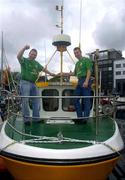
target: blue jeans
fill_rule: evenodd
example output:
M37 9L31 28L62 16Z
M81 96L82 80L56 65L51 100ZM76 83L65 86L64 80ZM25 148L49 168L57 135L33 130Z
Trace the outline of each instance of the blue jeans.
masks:
M40 98L33 98L26 97L22 98L22 113L24 118L24 122L31 120L29 119L30 115L29 105L29 101L31 101L32 109L32 117L34 117L34 119L32 120L38 121L40 116ZM20 90L21 96L39 96L39 91L35 84L31 82L23 80L21 80L20 83Z
M77 116L78 117L89 117L91 108L91 102L90 98L85 98L81 99L79 98L75 98L74 101L74 105L76 110ZM86 88L83 87L83 84L85 80L85 78L81 78L78 82L78 84L75 90L74 95L75 96L84 96L82 97L86 96L90 96L91 94L91 81L89 81L89 86Z

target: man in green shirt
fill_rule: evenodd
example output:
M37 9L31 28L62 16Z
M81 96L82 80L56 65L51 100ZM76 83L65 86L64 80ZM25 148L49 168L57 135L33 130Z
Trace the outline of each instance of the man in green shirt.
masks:
M77 96L90 96L91 94L91 77L92 67L92 63L91 59L87 58L88 57L83 57L82 54L81 49L79 47L75 47L74 50L74 54L75 56L78 60L75 66L75 68L74 72L66 73L62 74L65 75L69 75L67 76L75 75L78 79L78 83L75 90L74 95ZM91 104L90 98L85 98L82 100L79 99L81 98L75 98L74 103L78 119L76 122L77 123L86 123L86 117L89 117L90 114Z
M30 50L28 58L23 57L24 51L30 49L30 47L29 45L25 45L18 53L17 55L17 59L18 59L21 66L21 73L20 90L21 96L39 96L39 91L35 84L35 82L37 79L40 72L42 71L52 76L56 75L55 74L50 72L46 69L39 63L35 60L37 56L37 51L36 49L32 49ZM35 122L39 122L40 120L40 98L33 98L31 99L32 105L32 115L33 119ZM29 102L29 97L26 97L22 98L22 112L24 120L24 123L28 125L30 124L30 119Z

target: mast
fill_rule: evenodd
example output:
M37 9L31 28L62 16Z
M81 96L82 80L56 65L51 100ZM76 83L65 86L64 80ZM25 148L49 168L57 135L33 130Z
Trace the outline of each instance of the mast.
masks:
M60 25L56 24L58 25L55 26L61 29L61 34L63 34L63 0L62 0L62 4L60 8L57 4L56 6L56 10L60 12L61 20Z
M4 51L3 46L3 31L1 34L1 72L0 76L1 74L0 81L1 87L3 90L3 49Z
M99 79L98 74L99 74L98 70L98 66L99 54L99 49L96 49L95 54L95 84L96 88L95 89L95 96L97 96L98 98L99 94ZM96 98L96 109L95 114L97 118L99 114L99 100L100 99Z
M63 33L63 2L62 0L62 4L60 8L58 7L60 6L56 6L56 10L61 12L60 13L61 19L60 17L61 20L60 25L57 25L55 26L61 29L61 36ZM60 82L62 85L63 81L63 75L62 77L63 69L63 53L64 49L60 46L61 47L57 49L60 51L61 62L60 65L60 74L61 72Z
M63 83L63 53L66 52L68 53L69 57L73 60L71 57L71 56L67 50L67 46L71 45L71 39L69 35L63 34L63 2L62 0L62 4L60 8L57 4L56 6L56 10L60 12L61 20L60 25L57 24L56 27L61 29L61 30L60 34L54 36L53 39L52 45L56 46L56 49L52 56L48 62L47 65L49 64L53 57L56 53L58 50L60 54L60 85L64 84Z
M61 34L63 34L63 2L62 0L61 11L60 9L61 13Z
M79 30L80 28L79 35L79 48L81 48L81 31L82 19L82 0L80 2L80 19Z

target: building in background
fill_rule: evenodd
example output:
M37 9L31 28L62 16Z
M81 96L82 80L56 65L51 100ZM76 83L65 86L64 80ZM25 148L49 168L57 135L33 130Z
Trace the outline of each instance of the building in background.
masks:
M121 96L125 96L125 91L124 93L125 85L125 58L122 57L122 52L114 49L109 49L107 50L103 50L99 51L99 59L98 63L99 69L99 75L101 90L101 92L105 95L111 94L115 92L115 93L119 93ZM94 62L94 56L95 52L93 52L89 54L90 56L93 60Z
M122 60L116 60L114 63L114 88L116 89L116 93L117 92L121 95L119 96L124 96L125 98L125 59L120 59Z

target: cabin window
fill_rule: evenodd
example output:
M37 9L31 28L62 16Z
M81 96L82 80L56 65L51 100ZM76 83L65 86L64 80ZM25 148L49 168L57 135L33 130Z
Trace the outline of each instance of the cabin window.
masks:
M46 111L57 111L59 106L59 99L57 98L42 98L43 109ZM59 96L59 92L55 89L46 89L42 91L42 96Z
M75 111L74 102L73 98L70 98L66 97L68 98L63 98L62 101L62 109L65 111ZM62 92L62 96L73 96L74 94L74 90L72 89L66 89Z
M65 111L74 112L75 111L74 102L74 98L70 98L66 97L68 98L63 98L62 101L62 109ZM62 92L62 96L74 96L74 90L72 89L66 89ZM82 107L84 110L84 99L81 99ZM91 110L93 106L93 98L89 99L91 100ZM91 95L89 96L94 96L94 91L91 91Z

